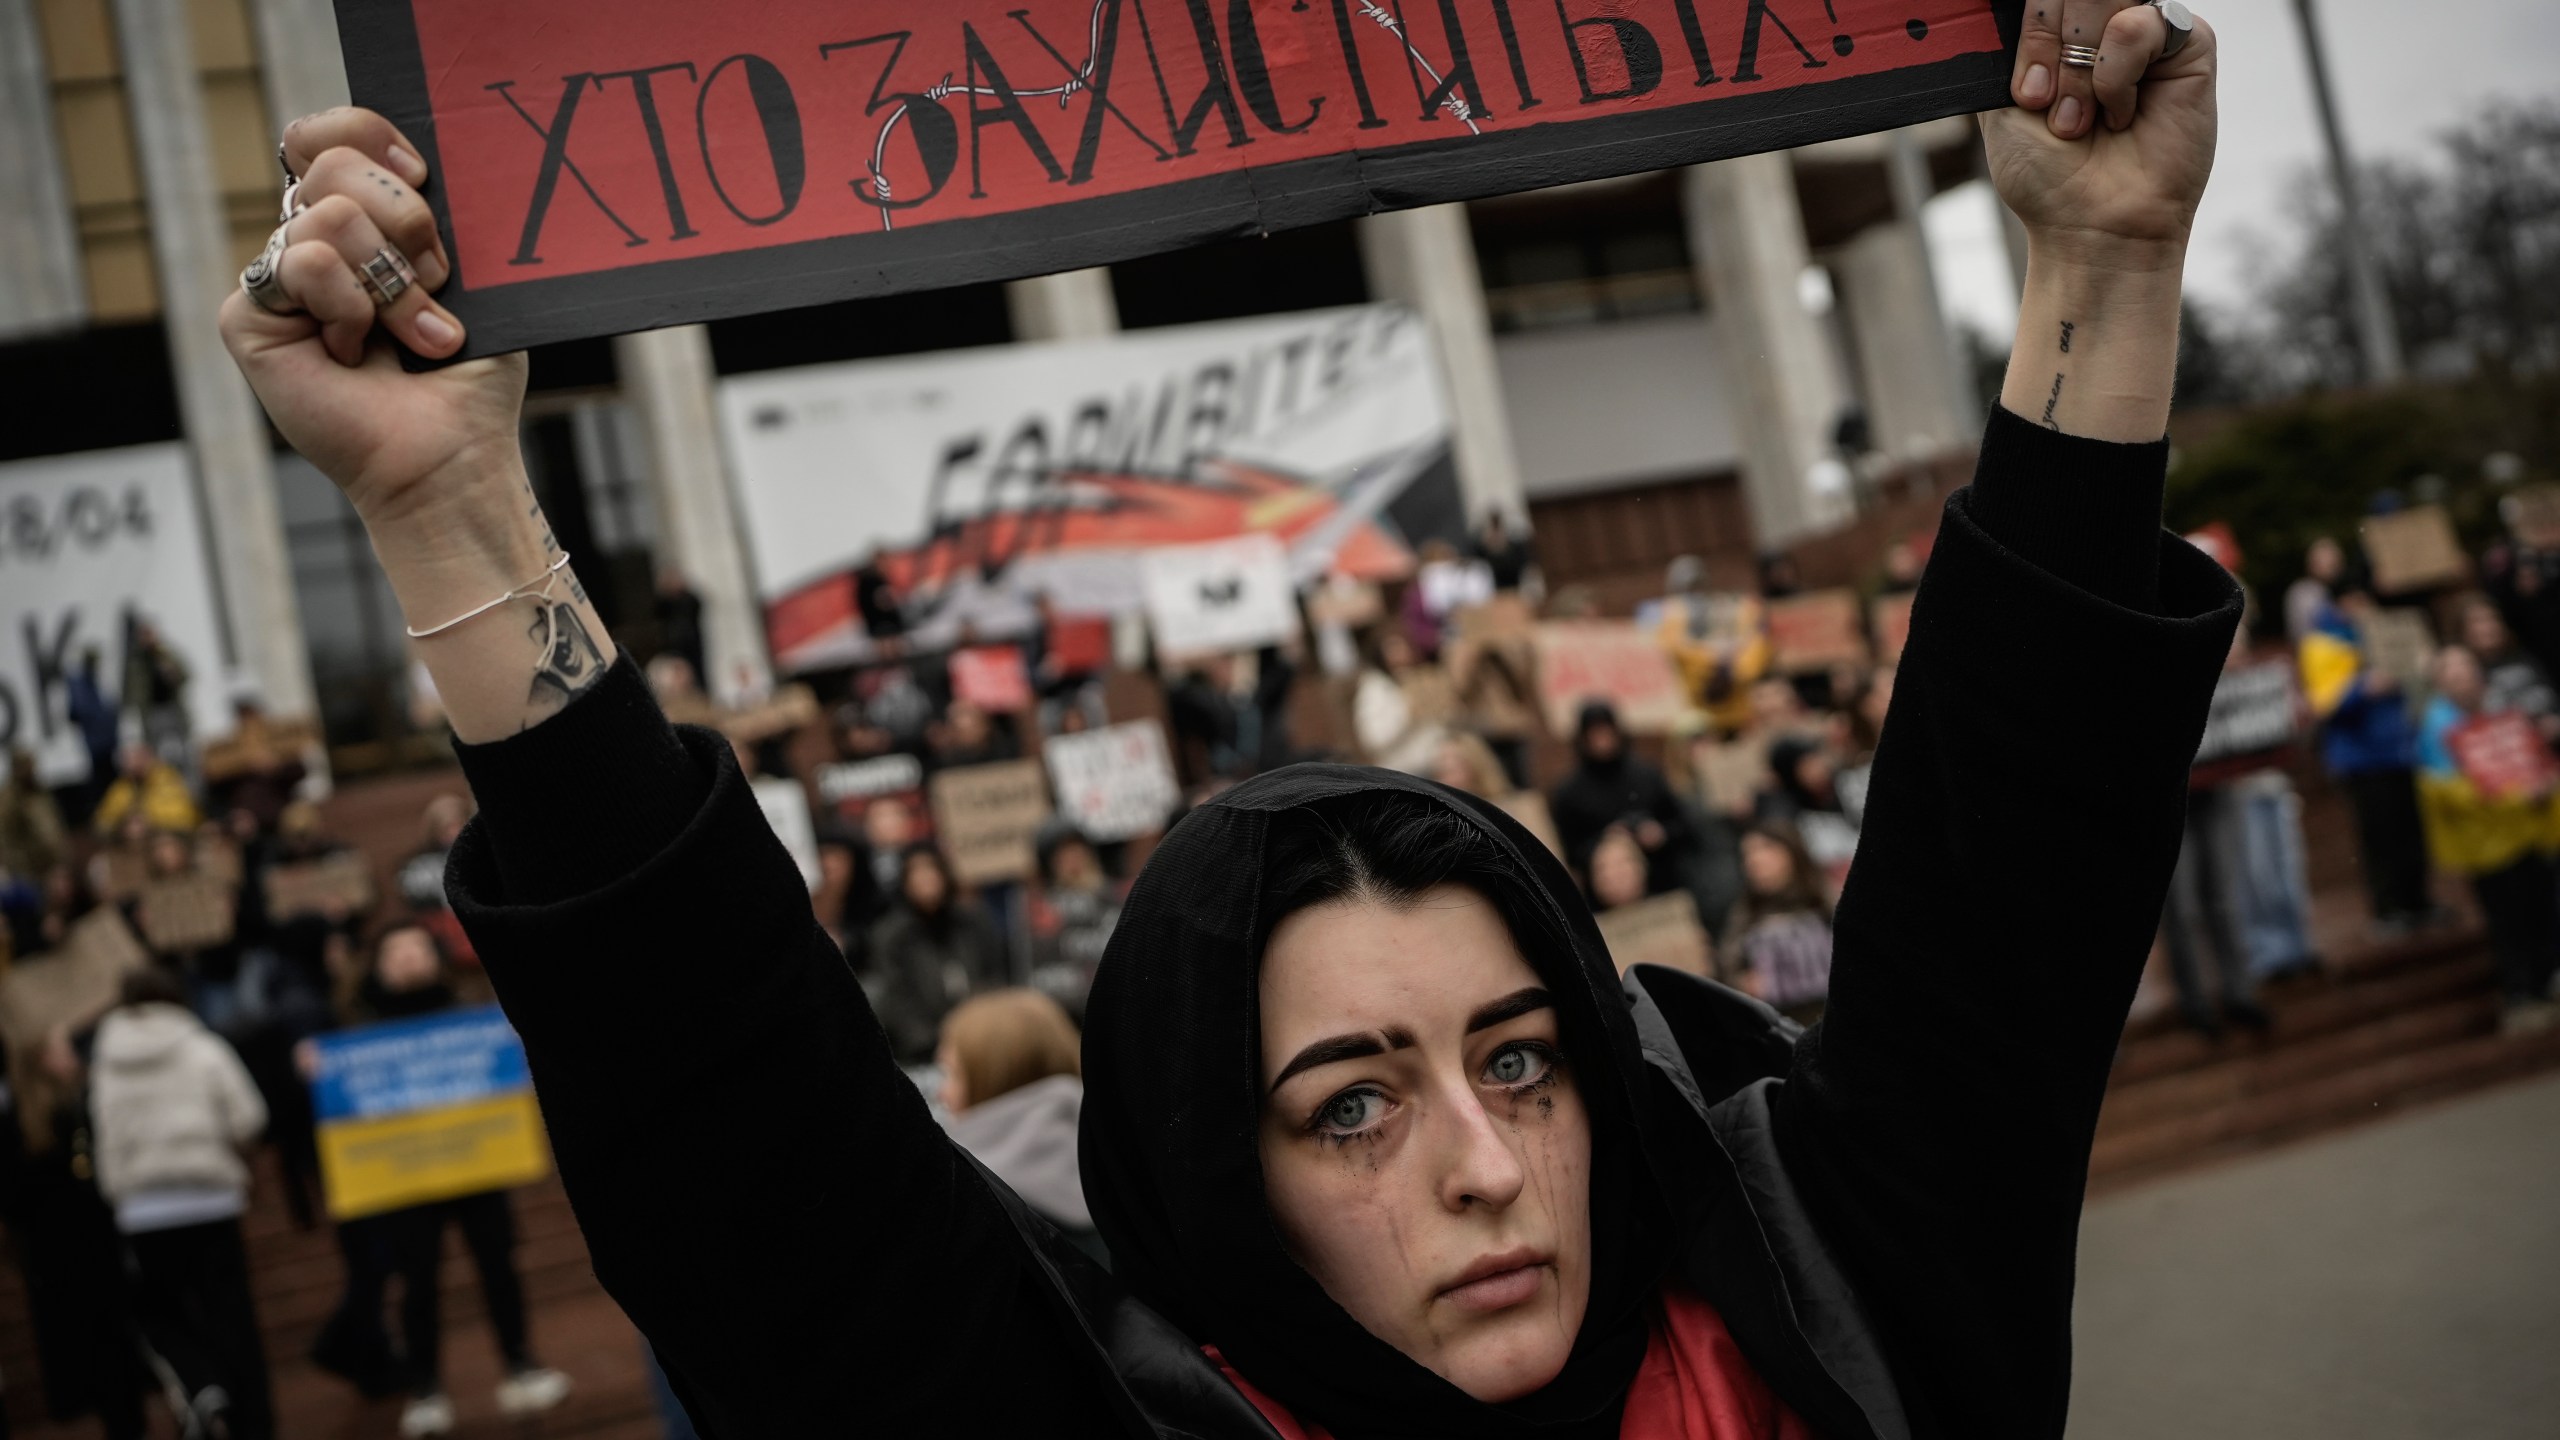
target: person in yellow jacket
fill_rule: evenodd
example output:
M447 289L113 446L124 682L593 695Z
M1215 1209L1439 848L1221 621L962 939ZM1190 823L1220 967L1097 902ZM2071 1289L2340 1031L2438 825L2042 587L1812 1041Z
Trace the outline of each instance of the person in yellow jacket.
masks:
M95 811L93 821L97 834L112 835L130 813L139 813L155 830L190 832L201 823L201 812L182 775L145 745L137 742L124 748L119 776L108 788Z
M1681 556L1669 568L1657 640L1676 667L1688 700L1702 709L1717 731L1730 735L1752 724L1751 687L1771 670L1774 652L1766 627L1765 606L1757 596L1718 596L1707 593L1705 565L1696 556Z
M2486 685L2478 656L2460 645L2440 650L2434 672L2436 695L2425 711L2418 747L2420 799L2431 853L2439 868L2469 876L2491 935L2511 1028L2540 1028L2560 1014L2550 1001L2556 970L2560 970L2560 877L2551 858L2560 847L2560 769L2521 792L2498 793L2487 787L2497 780L2465 771L2456 732L2493 711L2485 707Z

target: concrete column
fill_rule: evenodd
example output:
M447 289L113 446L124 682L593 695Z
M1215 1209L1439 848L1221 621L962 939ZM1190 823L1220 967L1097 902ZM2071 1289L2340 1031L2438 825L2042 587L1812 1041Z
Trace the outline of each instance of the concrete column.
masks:
M192 41L187 0L114 0L114 10L180 412L194 458L223 606L228 659L255 682L268 712L295 719L315 714L315 695L277 499L273 454L263 414L223 345L218 328L218 306L236 283L242 257L232 256L207 135L209 121Z
M646 435L648 470L658 520L659 562L679 569L701 602L706 666L703 687L719 699L734 699L766 689L772 677L759 599L738 521L716 421L714 397L715 372L708 332L699 325L620 335L614 342L621 392Z
M1949 320L1938 284L1925 223L1925 208L1936 192L1931 170L1916 127L1905 127L1888 135L1888 177L1898 213L1909 223L1908 233L1917 244L1923 286L1911 297L1915 307L1925 306L1926 320L1938 340L1947 364L1940 374L1947 401L1963 435L1978 433L1983 418L1972 377L1973 356Z
M261 77L271 124L279 136L287 123L302 116L350 103L332 0L251 0L250 6L259 53Z
M1470 525L1492 512L1501 511L1514 533L1528 533L1527 504L1493 343L1490 319L1465 205L1451 204L1366 217L1357 223L1359 239L1372 298L1406 304L1422 315L1438 340L1450 408L1453 458Z
M0 0L0 196L10 197L0 208L0 341L78 328L86 313L86 287L61 150L55 139L53 98L32 0Z
M1005 288L1015 341L1041 341L1108 337L1119 332L1121 322L1109 269L1100 267L1010 282Z
M1852 505L1845 491L1818 492L1811 483L1814 467L1833 455L1832 433L1844 404L1831 342L1820 320L1804 307L1802 283L1810 258L1790 160L1784 153L1769 153L1690 168L1683 189L1688 230L1718 336L1741 390L1730 407L1742 426L1743 482L1756 547L1775 548L1848 521Z
M1933 299L1927 250L1915 220L1899 218L1864 230L1833 256L1843 308L1852 336L1875 449L1900 460L1917 460L1977 439L1983 421L1968 402L1960 410L1947 329Z

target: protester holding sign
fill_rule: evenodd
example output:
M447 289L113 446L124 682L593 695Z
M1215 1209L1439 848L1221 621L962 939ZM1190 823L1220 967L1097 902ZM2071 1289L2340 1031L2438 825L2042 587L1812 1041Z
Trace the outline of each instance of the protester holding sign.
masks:
M950 1145L895 1059L718 739L666 725L542 529L515 452L524 367L502 360L407 374L373 329L441 357L463 339L429 296L450 271L415 198L426 152L363 110L302 121L285 146L310 203L263 298L232 297L224 329L282 432L346 487L435 673L483 811L453 861L452 891L534 1059L562 1167L600 1270L708 1434L769 1436L827 1431L1372 1436L2057 1435L2068 1407L2072 1260L2095 1113L2165 885L2187 767L2240 605L2224 572L2158 528L2185 241L2211 158L2215 41L2183 10L2063 0L2027 14L2010 109L1987 120L1992 173L2031 237L2021 328L1973 489L1949 501L1870 788L1857 877L1838 912L1830 1008L1818 1043L1708 981L1642 966L1622 985L1564 869L1498 809L1393 772L1309 765L1249 780L1192 811L1162 842L1130 895L1089 1003L1080 1157L1087 1203L1114 1261L1102 1275ZM396 297L368 296L356 267L397 243L420 281ZM694 1133L730 1165L664 1148Z
M2560 848L2560 765L2527 714L2492 706L2479 658L2462 646L2447 646L2437 658L2435 698L2427 706L2419 743L2421 790L2430 848L2439 867L2469 877L2492 939L2511 1028L2539 1028L2555 1017L2552 988L2560 963L2560 876L2552 857Z
M2377 933L2402 934L2428 922L2436 915L2427 885L2427 856L2412 767L2415 737L2407 700L2398 681L2373 661L2352 612L2372 607L2371 597L2356 593L2320 609L2295 651L2304 696L2320 727L2322 757L2331 775L2340 781L2352 803L2362 860L2361 872Z

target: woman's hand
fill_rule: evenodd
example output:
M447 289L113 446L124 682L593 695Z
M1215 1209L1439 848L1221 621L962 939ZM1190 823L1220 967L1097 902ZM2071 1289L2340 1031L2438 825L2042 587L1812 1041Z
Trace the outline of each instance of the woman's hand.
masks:
M222 332L238 364L288 442L341 486L361 513L385 515L427 499L437 477L477 476L514 465L525 369L521 355L470 362L419 375L404 371L392 346L374 335L378 328L424 357L449 356L465 338L459 321L430 297L452 274L432 214L418 191L428 178L415 150L391 123L372 111L344 107L297 121L284 132L284 159L301 180L277 272L297 312L273 315L236 288L222 308ZM419 283L390 306L378 309L355 268L387 244L410 258Z
M517 440L527 367L519 354L413 374L402 369L393 340L429 358L452 355L464 342L460 322L432 298L453 271L420 188L431 181L415 149L387 120L370 111L342 107L287 126L282 154L299 181L296 210L271 246L277 287L261 301L238 289L225 301L220 324L230 350L285 439L340 486L364 521L459 739L490 741L539 723L601 678L614 649L534 500ZM395 250L415 272L415 282L385 304L364 279L364 266Z
M2122 441L2155 441L2165 430L2175 366L2180 277L2195 213L2211 167L2216 135L2217 38L2201 17L2179 53L2162 59L2173 29L2157 8L2130 0L2027 0L2011 90L2018 107L1982 116L1991 173L2003 201L2020 217L2029 237L2029 274L2002 404L2024 418L2081 436ZM2087 45L2099 51L2094 68L2063 65L2063 47Z

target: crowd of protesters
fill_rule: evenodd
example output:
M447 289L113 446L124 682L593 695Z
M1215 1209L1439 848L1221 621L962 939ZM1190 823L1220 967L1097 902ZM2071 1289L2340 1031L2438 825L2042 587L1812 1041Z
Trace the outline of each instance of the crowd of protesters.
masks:
M0 899L8 962L0 1012L9 1111L0 1127L0 1211L24 1277L48 1407L59 1418L94 1414L109 1440L145 1436L151 1400L163 1401L184 1433L261 1440L279 1430L244 1225L256 1186L276 1186L291 1224L326 1227L307 1042L336 1028L425 1013L486 996L442 901L442 859L468 815L458 795L427 806L418 855L380 895L367 865L329 834L315 794L316 737L236 697L230 734L209 741L190 732L190 666L137 620L119 686L102 685L100 657L84 655L70 674L69 703L89 773L47 777L32 752L13 751L0 801ZM495 1405L503 1414L534 1414L562 1403L571 1381L533 1356L508 1193L498 1190L334 1224L345 1289L313 1358L371 1395L399 1397L401 1435L445 1434L458 1423L439 1363L444 1232L458 1226L472 1255L505 1366Z
M1676 699L1635 716L1607 695L1575 696L1559 733L1538 673L1535 620L1594 608L1573 593L1548 595L1530 545L1495 520L1467 547L1426 545L1410 578L1382 586L1325 585L1308 598L1305 641L1116 675L1110 627L1037 610L1034 625L935 645L878 573L860 587L871 658L752 704L716 705L702 692L700 643L673 626L648 675L671 714L720 726L902 1059L956 1139L1076 1242L1100 1254L1077 1176L1078 1031L1085 995L1129 884L1162 828L1100 841L1053 814L1026 836L1028 861L993 877L965 875L935 830L935 777L1042 755L1046 742L1130 718L1160 723L1179 799L1161 821L1259 771L1304 758L1351 758L1428 777L1502 806L1563 857L1602 923L1671 932L1676 959L1809 1022L1829 986L1833 909L1857 851L1866 782L1894 690L1898 625L1926 558L1919 541L1892 546L1859 590L1858 657L1798 664L1772 622L1798 585L1784 559L1765 560L1751 585L1715 588L1703 561L1681 558L1623 633L1645 637ZM458 793L425 806L415 855L386 872L385 893L328 892L279 913L266 877L340 854L305 792L307 745L243 704L231 739L201 746L186 734L186 666L164 651L126 667L122 714L84 661L72 704L94 773L49 787L21 751L0 794L0 898L15 956L75 955L110 983L34 1037L10 1032L7 1220L26 1270L54 1408L103 1416L111 1440L143 1433L143 1396L175 1377L185 1407L221 1410L231 1435L256 1440L274 1425L240 1225L261 1137L297 1224L324 1224L308 1077L313 1035L487 998L465 935L444 902L443 864L470 814ZM2450 924L2433 876L2464 878L2490 931L2513 1026L2547 1022L2560 946L2560 688L2560 554L2510 540L2479 561L2480 589L2381 598L2345 546L2322 540L2260 635L2242 631L2193 777L2188 828L2160 935L2180 1011L2201 1030L2266 1027L2260 987L2316 968L2299 776L2324 768L2351 812L2376 940ZM495 1191L336 1225L345 1287L313 1358L370 1394L403 1396L402 1435L439 1435L458 1419L440 1376L439 1272L448 1229L468 1248L506 1369L498 1407L522 1415L560 1403L570 1382L534 1357L507 1194ZM2498 733L2522 782L2476 758L2488 721L2523 718ZM154 913L185 896L211 897L212 916ZM2389 639L2414 624L2426 643L2414 659ZM668 1398L670 1434L691 1431Z

